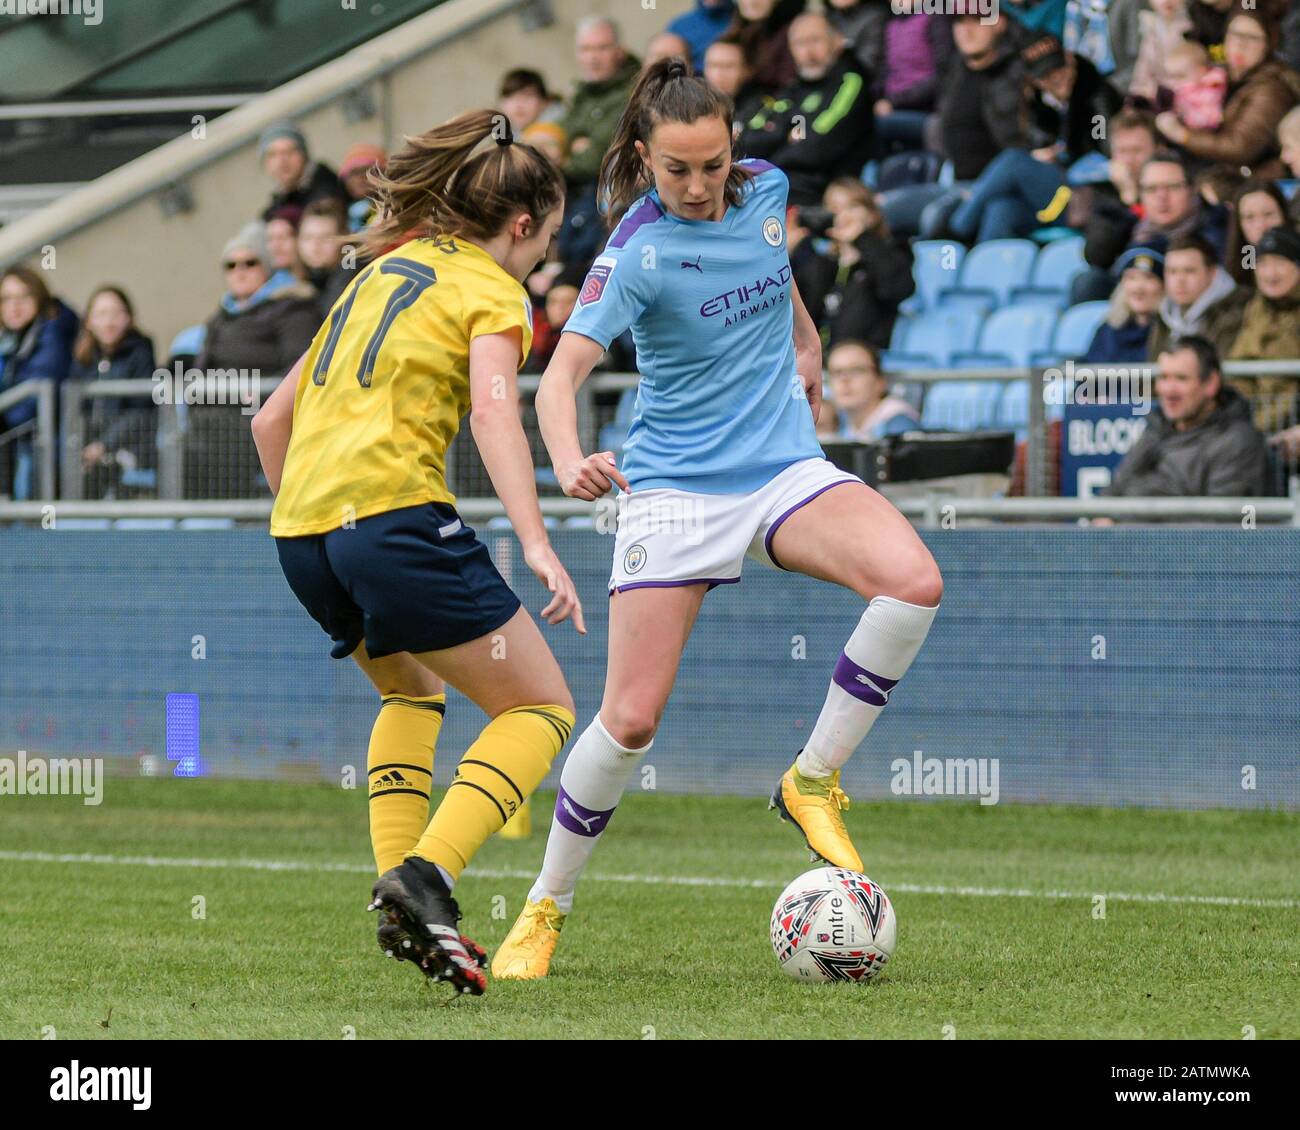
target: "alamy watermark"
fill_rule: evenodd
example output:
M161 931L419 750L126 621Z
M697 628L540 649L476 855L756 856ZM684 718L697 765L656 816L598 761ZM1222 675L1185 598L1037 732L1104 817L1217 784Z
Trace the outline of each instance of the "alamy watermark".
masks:
M1078 405L1124 405L1133 407L1135 416L1149 414L1154 400L1155 367L1151 365L1123 366L1094 366L1067 361L1063 368L1047 367L1042 372L1044 404L1051 406Z
M186 369L178 359L172 369L158 368L153 375L152 399L155 405L174 404L197 405L239 405L243 415L254 415L260 409L260 390L261 374L259 369Z
M103 20L101 0L0 0L0 17L63 16L78 16L89 26L98 26Z
M16 758L0 758L0 796L81 795L86 806L98 806L103 800L104 760L93 758L28 758L26 750L19 750Z
M950 758L924 757L922 751L916 749L911 760L900 757L891 762L891 791L896 795L933 796L978 796L980 805L993 805L999 802L999 758Z

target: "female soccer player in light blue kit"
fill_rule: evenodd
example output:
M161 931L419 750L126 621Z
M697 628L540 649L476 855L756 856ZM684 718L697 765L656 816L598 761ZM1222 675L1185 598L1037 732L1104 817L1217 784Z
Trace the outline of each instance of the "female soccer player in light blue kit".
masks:
M808 742L773 793L772 806L800 828L811 850L834 866L863 870L840 814L849 802L839 787L840 768L860 744L918 652L936 613L943 586L934 560L909 523L876 490L825 460L814 433L822 376L819 337L791 278L786 242L787 176L767 161L732 159L732 105L676 59L665 59L642 72L599 178L618 224L592 267L538 391L537 408L544 439L565 495L594 501L617 484L623 491L611 580L607 676L602 705L565 762L542 870L523 911L491 964L494 976L523 979L545 976L580 874L637 764L649 749L672 688L681 655L704 596L715 585L739 582L744 557L843 585L868 603L834 670L824 706ZM577 434L575 394L611 341L631 326L641 378L621 470L609 451L583 456Z

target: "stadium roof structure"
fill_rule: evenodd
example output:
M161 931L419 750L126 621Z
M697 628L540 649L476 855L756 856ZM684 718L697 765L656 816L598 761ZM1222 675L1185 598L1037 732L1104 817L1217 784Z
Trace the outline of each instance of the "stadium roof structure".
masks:
M440 4L443 0L356 0L355 8L312 0L131 0L130 4L100 3L97 23L91 23L69 3L70 14L29 14L0 20L0 104L260 92L274 88Z

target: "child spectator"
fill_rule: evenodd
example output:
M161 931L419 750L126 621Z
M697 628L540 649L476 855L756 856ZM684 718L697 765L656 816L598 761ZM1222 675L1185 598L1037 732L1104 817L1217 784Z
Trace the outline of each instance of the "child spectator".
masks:
M1128 88L1129 101L1144 108L1163 109L1167 107L1157 105L1160 87L1171 87L1166 61L1173 50L1185 41L1185 35L1193 26L1188 14L1186 0L1150 0L1150 10L1142 10L1137 13L1140 43L1137 59Z
M1166 58L1166 75L1173 94L1173 111L1182 123L1192 129L1217 130L1223 119L1223 107L1227 89L1227 74L1222 68L1210 66L1207 49L1202 45L1191 41L1184 41L1173 48Z

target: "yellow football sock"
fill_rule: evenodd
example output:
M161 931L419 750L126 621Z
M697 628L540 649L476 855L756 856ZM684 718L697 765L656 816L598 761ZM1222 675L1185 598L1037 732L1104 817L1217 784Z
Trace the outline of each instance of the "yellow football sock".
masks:
M466 753L448 790L412 854L439 865L455 880L486 840L501 828L549 772L552 762L568 739L575 721L572 712L552 704L516 707L492 719Z
M372 730L368 751L368 776L370 833L378 874L398 866L419 839L428 819L435 746L444 716L446 693L422 698L398 694L384 695Z

